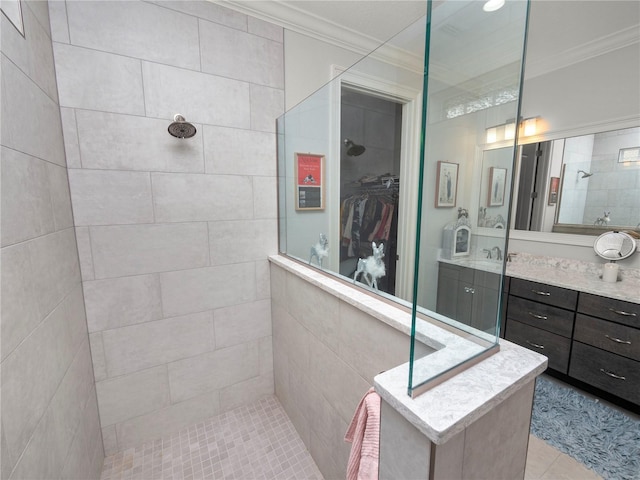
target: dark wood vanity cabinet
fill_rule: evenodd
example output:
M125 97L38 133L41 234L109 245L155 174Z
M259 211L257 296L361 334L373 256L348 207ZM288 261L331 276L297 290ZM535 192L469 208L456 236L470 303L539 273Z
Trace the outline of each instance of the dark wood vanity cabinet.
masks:
M511 278L507 306L505 326L505 338L525 347L543 354L549 358L549 368L566 376L567 381L577 380L580 384L592 387L603 394L612 395L636 406L640 405L640 304L632 303L515 278Z
M590 294L581 293L578 305L572 348L569 375L577 379L638 405L640 405L640 305Z
M476 269L459 266L441 262L439 268L436 312L481 330L494 333L499 304L500 280L500 275Z
M576 291L541 284L512 277L508 298L505 334L506 339L547 356L550 368L565 374L568 372L571 342L578 295Z

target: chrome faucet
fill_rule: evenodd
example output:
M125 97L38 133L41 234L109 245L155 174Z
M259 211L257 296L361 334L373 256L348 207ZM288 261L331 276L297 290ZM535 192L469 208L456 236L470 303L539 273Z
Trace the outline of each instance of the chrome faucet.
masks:
M501 250L498 246L494 246L491 250L491 251L496 253L496 254L495 258L498 260L502 260L502 254ZM491 256L487 257L490 258L491 258Z
M491 260L492 256L491 250L487 249L483 249L483 252L486 253L486 258Z

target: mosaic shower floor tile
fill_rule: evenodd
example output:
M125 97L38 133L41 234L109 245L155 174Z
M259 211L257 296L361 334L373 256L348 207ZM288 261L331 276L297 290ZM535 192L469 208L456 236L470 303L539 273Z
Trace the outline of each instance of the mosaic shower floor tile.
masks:
M126 450L105 458L101 480L199 480L203 479L264 480L278 479L287 480L324 480L306 448L276 397L270 396L249 405L240 407L180 431Z

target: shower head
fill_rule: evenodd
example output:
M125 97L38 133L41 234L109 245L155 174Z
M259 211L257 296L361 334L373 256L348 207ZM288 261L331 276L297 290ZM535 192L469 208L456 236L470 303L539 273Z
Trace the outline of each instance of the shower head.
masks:
M348 156L359 156L363 154L365 152L366 148L363 146L355 144L354 142L349 139L344 139L344 143L347 147L347 152L346 152Z
M190 123L186 122L185 118L179 114L174 115L174 122L170 124L168 128L168 132L173 136L179 138L190 138L194 136L197 131L194 125Z
M582 176L579 178L587 178L593 175L593 173L586 172L582 170L578 170L578 174L582 173Z

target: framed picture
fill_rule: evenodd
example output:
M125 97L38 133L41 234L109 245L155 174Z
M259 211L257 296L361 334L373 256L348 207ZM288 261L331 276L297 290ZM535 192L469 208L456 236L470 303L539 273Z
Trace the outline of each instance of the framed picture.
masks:
M299 211L314 210L322 210L325 208L324 201L324 155L299 153L296 153L294 162L295 170L294 174L295 182L295 209Z
M494 167L490 167L490 176L488 206L502 206L504 203L504 199L507 169Z
M550 177L550 186L548 200L548 205L551 206L556 205L558 198L559 183L560 179L559 177Z
M456 207L458 172L459 165L456 163L451 163L442 161L438 161L437 166L435 208Z

